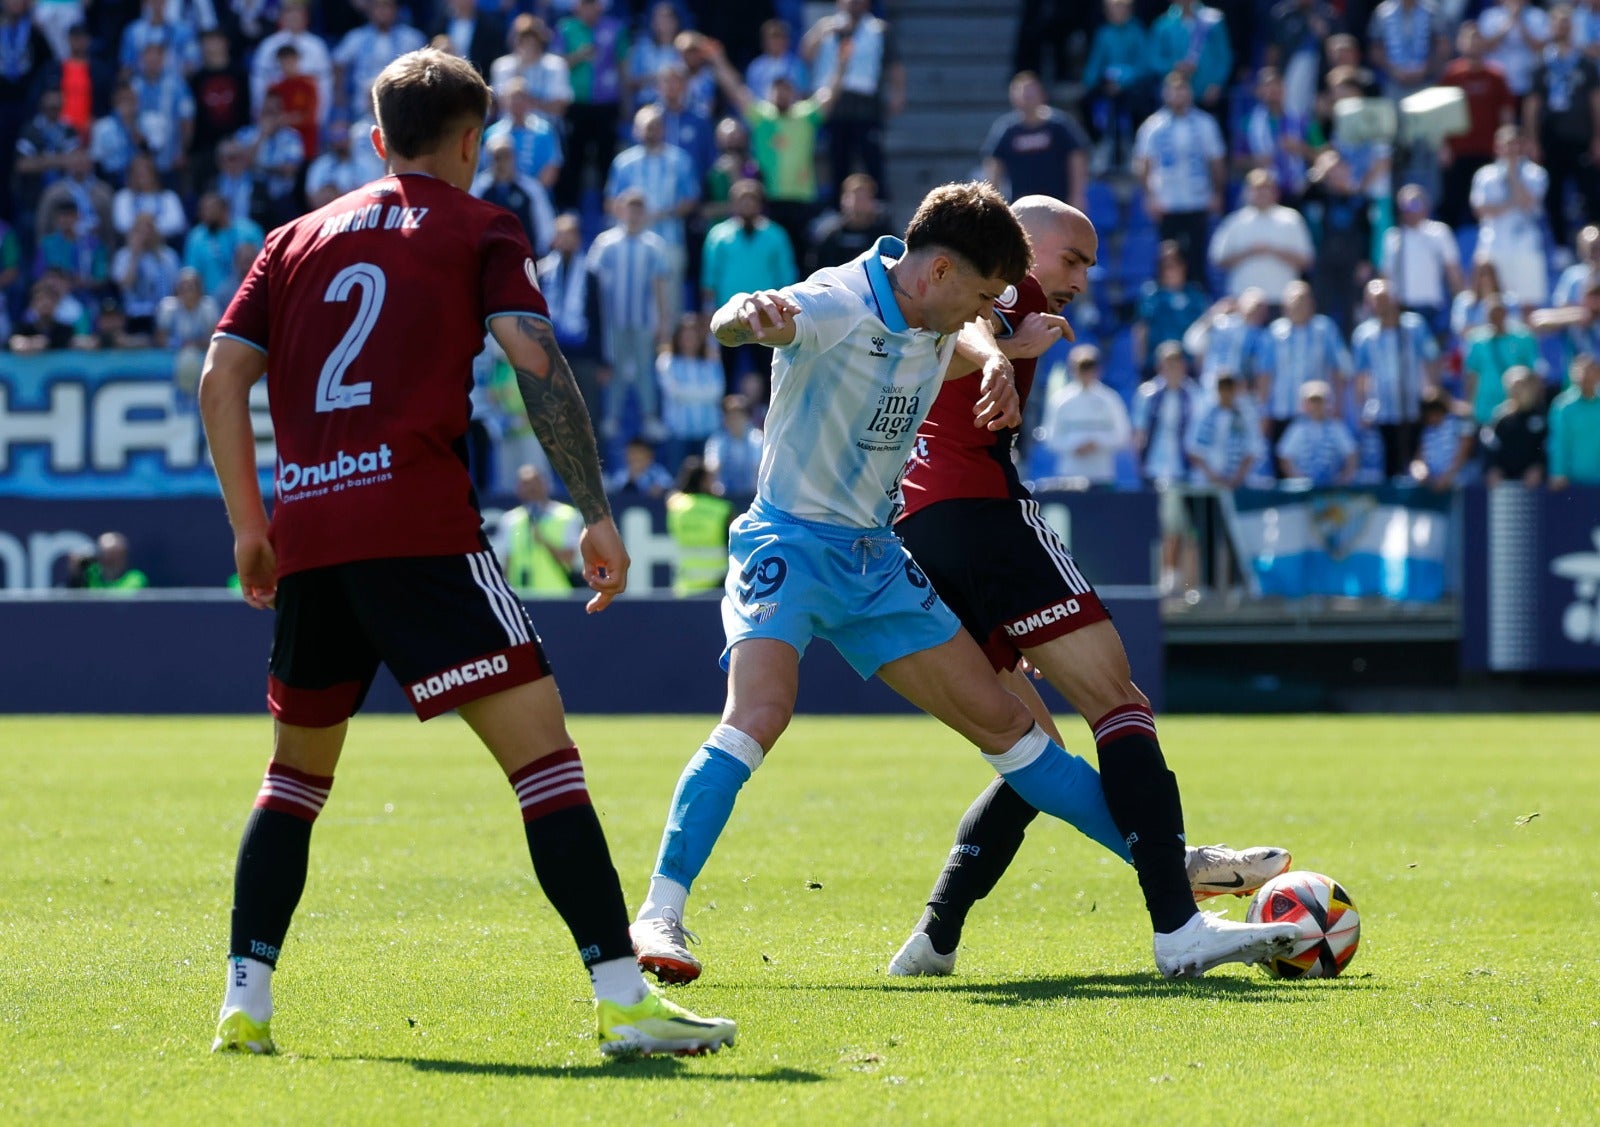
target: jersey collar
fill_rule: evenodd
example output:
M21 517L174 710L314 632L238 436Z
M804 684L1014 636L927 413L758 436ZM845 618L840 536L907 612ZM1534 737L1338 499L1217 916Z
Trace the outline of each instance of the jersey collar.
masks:
M863 265L872 297L877 307L880 319L890 331L898 333L908 332L909 328L897 303L884 261L885 257L898 260L906 255L907 249L903 241L892 236L880 236L863 258Z

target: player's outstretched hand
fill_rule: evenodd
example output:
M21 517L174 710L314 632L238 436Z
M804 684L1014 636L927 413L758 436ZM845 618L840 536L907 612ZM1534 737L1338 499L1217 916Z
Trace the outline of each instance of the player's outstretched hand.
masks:
M1020 399L1014 380L1014 373L1010 361L1002 356L993 356L984 365L980 387L980 397L976 403L974 425L996 431L1021 425Z
M615 523L609 517L586 527L580 536L579 547L584 566L583 573L585 581L596 594L586 603L586 612L591 614L604 610L614 598L625 590L631 561Z
M1034 312L1027 315L1006 343L1008 352L1012 359L1037 358L1062 339L1074 341L1076 336L1065 318L1058 315Z
M749 328L757 340L763 340L792 326L795 318L801 311L800 306L779 291L768 290L752 293L742 302L737 312L738 319Z
M236 567L244 600L254 609L272 609L275 603L276 587L276 561L275 552L265 532L236 533L234 550Z

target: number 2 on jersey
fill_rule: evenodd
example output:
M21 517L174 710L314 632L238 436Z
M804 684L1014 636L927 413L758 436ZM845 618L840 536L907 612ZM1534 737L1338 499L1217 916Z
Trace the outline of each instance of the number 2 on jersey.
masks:
M368 263L356 263L341 270L331 281L324 297L326 303L342 303L350 299L352 290L359 290L359 306L353 321L322 366L316 393L316 412L327 412L369 405L371 400L371 382L343 384L343 377L357 357L377 322L386 295L386 277L378 266Z

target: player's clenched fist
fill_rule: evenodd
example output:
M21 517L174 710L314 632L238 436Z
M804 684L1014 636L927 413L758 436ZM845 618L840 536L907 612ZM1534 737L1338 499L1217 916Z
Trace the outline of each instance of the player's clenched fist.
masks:
M595 613L605 609L617 595L625 590L631 561L616 526L610 517L587 526L579 537L579 549L583 564L583 575L588 586L597 593L586 605L587 613Z
M770 290L752 293L740 305L736 313L737 319L749 329L757 340L761 340L790 328L801 309L796 303L780 291Z
M974 408L974 425L996 431L1021 425L1020 397L1015 384L1013 367L1005 356L996 355L989 358L984 365L980 387L980 396Z
M1013 334L1006 340L1007 354L1014 359L1028 359L1037 358L1062 339L1074 341L1076 336L1065 318L1054 314L1031 312L1026 315Z

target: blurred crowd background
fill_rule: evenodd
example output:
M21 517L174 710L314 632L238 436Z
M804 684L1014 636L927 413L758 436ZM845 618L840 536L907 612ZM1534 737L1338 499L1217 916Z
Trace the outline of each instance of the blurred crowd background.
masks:
M939 57L1009 58L1010 81L969 95L976 106L1009 99L967 167L1011 196L1053 194L1087 211L1102 238L1091 290L1066 311L1079 340L1044 359L1020 449L1027 479L1046 488L1163 490L1166 588L1195 587L1189 491L1397 483L1440 492L1479 482L1541 489L1600 483L1600 0L1573 6L1470 0L1231 0L1225 4L1022 0L1015 43L937 43ZM616 495L664 499L701 554L702 587L721 581L708 530L753 490L771 363L765 348L721 349L706 334L708 314L736 292L784 285L860 254L914 207L884 136L897 121L936 133L949 98L918 111L924 87L908 82L900 32L918 4L531 0L0 0L0 357L64 350L169 349L178 404L192 403L205 342L269 229L383 174L371 147L370 82L391 58L430 43L474 61L496 93L475 193L513 210L530 235L551 314L604 441ZM526 422L511 373L489 340L476 370L470 457L481 490L520 501L501 538L523 537L523 586L556 583L569 568L577 530ZM1468 128L1440 145L1342 139L1333 107L1343 99L1398 99L1436 85L1464 91Z

